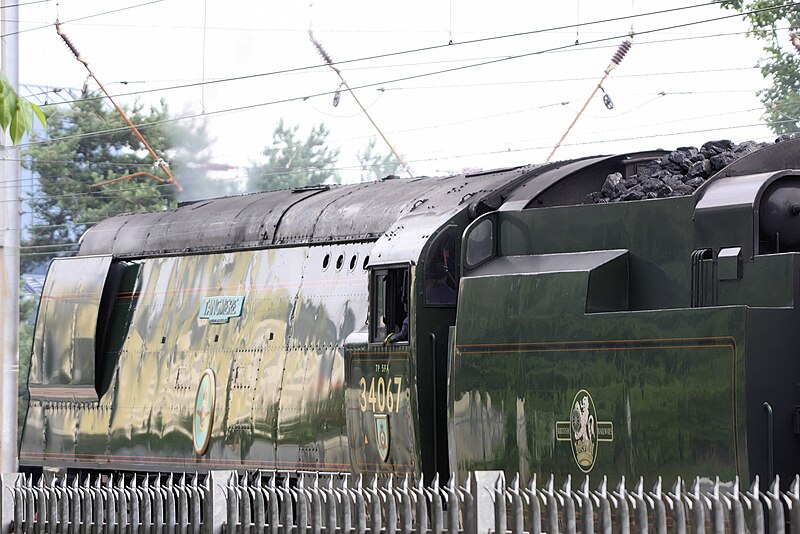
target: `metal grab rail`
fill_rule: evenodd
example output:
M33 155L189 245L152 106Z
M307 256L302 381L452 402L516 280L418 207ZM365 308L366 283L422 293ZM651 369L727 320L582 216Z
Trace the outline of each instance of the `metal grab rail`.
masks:
M570 534L667 534L706 534L765 534L769 522L770 532L784 534L787 520L793 530L800 526L800 475L794 479L789 490L781 493L777 476L766 493L760 493L758 479L744 492L736 481L730 485L697 477L689 487L679 477L668 492L662 488L661 479L648 491L641 479L629 490L624 477L612 491L604 477L594 489L586 476L575 490L570 476L558 487L553 476L540 485L536 478L522 486L517 476L508 484L501 472L474 472L460 485L453 478L444 486L435 478L430 485L404 477L369 478L313 473L259 473L242 475L229 471L199 475L129 475L122 477L55 478L34 480L20 475L2 475L3 496L0 517L2 532L127 533L168 533L371 534L521 534L563 533Z

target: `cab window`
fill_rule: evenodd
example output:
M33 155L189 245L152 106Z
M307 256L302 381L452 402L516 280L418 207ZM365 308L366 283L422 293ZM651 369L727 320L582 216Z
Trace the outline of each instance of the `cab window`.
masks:
M410 318L408 313L409 277L409 267L397 267L395 268L378 268L373 270L371 277L371 291L370 338L372 343L382 343L389 334L396 334L395 342L407 342L410 329Z
M494 224L492 220L488 218L480 222L470 230L467 237L466 252L466 268L473 269L484 263L495 255L494 230Z

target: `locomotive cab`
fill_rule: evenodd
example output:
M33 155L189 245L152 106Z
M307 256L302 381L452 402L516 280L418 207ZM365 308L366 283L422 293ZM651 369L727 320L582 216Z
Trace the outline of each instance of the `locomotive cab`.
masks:
M361 472L388 472L446 476L448 472L446 422L447 339L449 328L455 323L458 277L459 237L464 225L449 221L423 241L406 241L416 247L409 262L376 263L369 266L369 317L364 329L348 338L345 346L347 381L350 386L348 398L348 434L353 447L350 454L355 468ZM403 233L394 237L403 243ZM379 243L372 255L381 248Z

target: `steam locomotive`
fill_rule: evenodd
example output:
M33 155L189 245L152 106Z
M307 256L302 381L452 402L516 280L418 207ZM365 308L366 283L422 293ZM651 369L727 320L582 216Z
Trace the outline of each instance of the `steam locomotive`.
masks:
M78 256L51 262L37 320L29 382L30 402L20 446L20 464L29 469L146 471L275 470L430 475L499 468L527 479L536 474L709 475L727 479L800 473L800 141L784 141L735 160L688 195L627 202L583 204L613 173L627 179L669 153L658 151L596 157L442 178L395 179L339 187L320 186L195 202L169 211L118 216L96 225L83 236Z

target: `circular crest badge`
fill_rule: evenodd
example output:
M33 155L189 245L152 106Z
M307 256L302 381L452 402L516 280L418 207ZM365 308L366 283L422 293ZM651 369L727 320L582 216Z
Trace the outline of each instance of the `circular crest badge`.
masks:
M585 390L579 390L574 399L571 414L572 446L575 459L582 471L589 472L594 465L597 442L597 418L594 403L590 394Z
M599 421L593 399L587 390L581 389L576 394L570 407L569 421L556 421L556 441L570 441L574 458L579 468L585 473L591 472L597 458L598 442L614 442L613 421Z
M216 392L214 371L210 369L206 369L201 378L198 386L195 400L193 422L193 438L194 450L198 455L202 455L206 452L210 442L211 433L215 406L215 396Z

